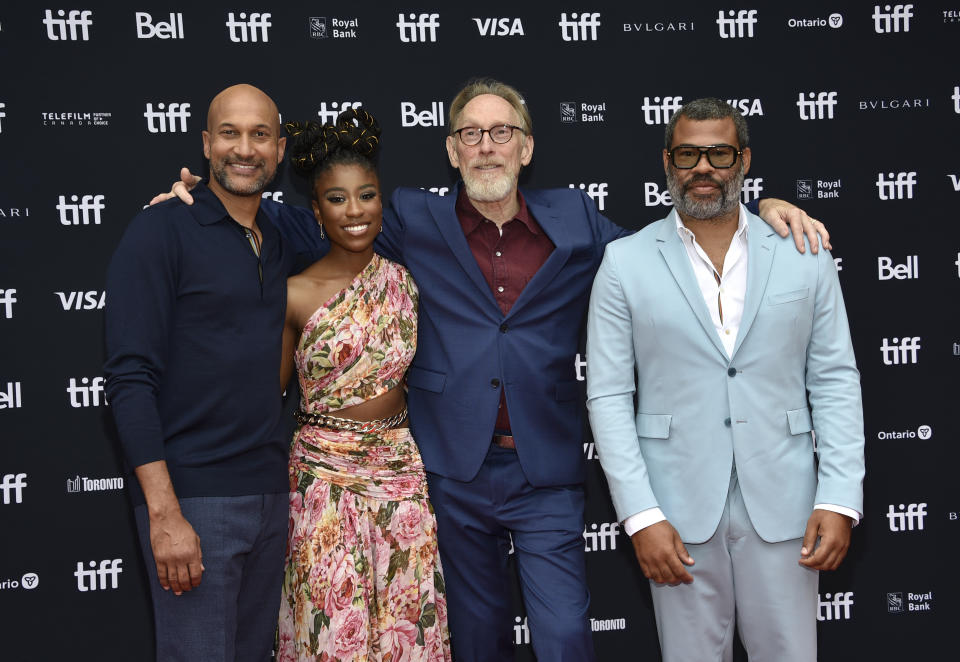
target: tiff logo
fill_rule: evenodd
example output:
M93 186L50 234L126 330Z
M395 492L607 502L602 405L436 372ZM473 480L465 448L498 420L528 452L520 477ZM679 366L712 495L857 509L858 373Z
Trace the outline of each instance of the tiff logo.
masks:
M0 390L0 410L5 409L22 408L21 386L21 382L6 382L6 391Z
M2 484L0 482L0 489L3 493L3 504L8 506L11 502L11 491L13 494L14 503L18 504L22 503L22 496L23 490L27 485L26 481L27 473L18 473L16 474L7 474L3 476Z
M2 305L4 310L4 318L9 319L13 318L12 310L13 304L17 302L16 296L17 289L0 289L0 305Z
M831 595L829 592L822 596L818 593L818 604L817 621L843 620L847 620L851 619L851 607L854 603L853 598L853 592L838 592Z
M89 40L89 33L88 29L92 24L92 11L86 10L70 10L68 15L64 10L58 10L57 15L61 18L53 18L52 10L46 8L43 22L47 29L47 38L54 41L61 40ZM78 27L80 31L78 38Z
M269 13L260 13L256 12L250 13L249 20L245 12L239 13L239 19L235 19L233 12L229 12L227 20L225 24L228 28L230 40L235 43L259 42L269 42L268 29L272 24L269 20L273 14Z
M644 114L644 122L649 125L664 124L668 123L672 115L681 108L683 97L681 96L674 97L670 96L661 97L657 96L653 98L653 102L651 102L649 97L645 96L641 108Z
M440 26L438 13L422 13L418 15L413 13L408 14L410 21L405 20L404 14L400 13L396 24L400 33L400 39L402 43L433 42L437 42L437 30Z
M89 561L89 570L85 569L82 561L77 561L77 568L73 575L77 578L77 590L83 592L107 589L107 578L110 578L110 589L118 589L118 577L122 572L122 559L107 559L99 562L99 568L96 561Z
M147 122L147 128L150 133L187 132L187 119L192 116L189 110L192 104L175 102L167 104L157 103L157 110L153 109L153 103L147 103L145 111L143 115ZM179 120L179 130L177 126L177 120Z
M956 114L960 114L960 86L955 86L954 89L953 94L951 97L954 102L954 111Z
M721 38L750 38L754 37L754 25L758 22L757 15L757 10L752 9L750 10L729 10L727 13L729 18L724 17L724 11L720 10L718 14L717 24L719 29L719 34Z
M742 185L741 198L743 203L745 204L760 197L760 194L763 190L762 181L763 183L763 178L745 178Z
M157 21L154 25L152 14L145 12L135 12L137 39L147 39L155 37L162 40L171 39L184 39L183 17L182 13L170 13L168 22Z
M59 201L56 206L61 224L65 226L89 225L92 219L93 224L101 224L101 211L105 209L105 195L100 194L96 195L85 195L81 198L77 195L70 195L71 204L67 204L64 194L59 196Z
M617 538L619 533L620 526L618 522L611 523L605 522L600 525L598 531L598 526L595 522L589 526L590 532L585 525L583 536L585 540L585 552L615 550Z
M877 186L879 199L884 201L896 199L912 199L914 186L917 184L917 172L909 172L889 173L885 179L884 173L878 173L878 178L875 184Z
M516 616L513 628L514 632L514 645L521 645L530 644L530 632L527 621L527 617Z
M927 513L926 509L927 503L916 504L912 503L905 508L904 504L899 504L896 511L894 505L890 504L886 516L889 522L889 530L893 532L898 532L918 530L924 530L924 519Z
M905 337L901 339L895 337L888 343L888 338L883 338L883 342L880 349L882 353L884 365L914 364L918 363L918 352L921 348L920 343L921 337Z
M321 102L317 114L322 124L334 124L337 118L341 113L353 108L358 108L363 104L359 101L343 101L341 102L333 102L329 104L329 109L327 102Z
M831 91L829 92L808 92L809 100L804 98L804 93L799 93L797 105L799 112L800 120L811 120L834 119L834 108L838 102L837 99L837 92Z
M601 14L597 12L593 13L580 13L578 18L578 13L571 13L568 21L567 14L563 12L558 24L561 29L561 36L564 41L578 41L597 40Z
M70 378L69 384L65 390L69 395L70 404L72 408L92 407L96 407L109 404L103 394L104 377L98 377L91 378L82 377L78 385L76 378Z
M913 17L913 4L898 4L893 6L893 10L891 13L891 5L884 5L884 10L881 11L880 5L875 5L873 16L875 32L879 34L894 32L907 32L910 30L910 18Z
M599 211L605 211L605 199L609 193L607 191L608 183L580 183L579 188L586 191L587 195L596 203ZM570 184L569 188L575 188L575 184Z

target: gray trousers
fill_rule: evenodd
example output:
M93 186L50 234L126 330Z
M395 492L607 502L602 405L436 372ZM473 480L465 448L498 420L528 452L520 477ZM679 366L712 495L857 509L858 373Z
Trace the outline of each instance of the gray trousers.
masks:
M732 658L735 625L751 662L811 662L816 660L816 622L818 572L798 565L802 539L773 543L763 542L754 529L745 508L734 470L724 511L717 530L707 543L685 545L696 563L687 569L694 578L693 584L676 586L651 584L659 638L664 662L730 662Z
M135 512L140 541L149 579L156 627L156 653L158 662L179 661L227 662L238 661L262 662L270 660L278 617L287 528L288 494L276 494L234 497L200 497L180 499L181 511L199 536L205 569L200 586L179 596L160 587L150 543L149 522L146 506L136 507Z

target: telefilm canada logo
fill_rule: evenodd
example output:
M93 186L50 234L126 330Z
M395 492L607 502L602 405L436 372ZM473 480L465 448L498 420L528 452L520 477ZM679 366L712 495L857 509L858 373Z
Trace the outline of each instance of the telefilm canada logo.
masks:
M14 578L3 579L0 583L0 590L15 590L19 589L30 590L36 589L39 585L40 579L37 573L33 572L27 572L22 574L19 580Z
M839 198L842 187L842 183L841 179L810 179L797 179L796 197L801 200L816 199L832 199Z
M927 612L932 611L934 598L932 591L915 593L911 592L904 593L902 592L895 592L887 593L887 612L896 614L912 612Z
M41 112L42 125L46 127L108 127L112 118L112 113L108 112L66 111L59 112Z
M359 20L357 17L350 18L326 17L312 17L308 18L309 34L310 38L315 39L354 39L358 38Z

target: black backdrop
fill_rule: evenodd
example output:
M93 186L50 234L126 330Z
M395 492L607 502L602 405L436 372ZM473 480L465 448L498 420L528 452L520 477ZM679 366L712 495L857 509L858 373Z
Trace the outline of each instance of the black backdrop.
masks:
M946 1L901 5L825 2L709 6L705 3L489 3L475 10L435 4L290 2L251 4L142 2L122 8L115 3L91 2L78 7L7 2L0 11L0 502L0 659L152 660L152 629L144 579L112 429L100 389L105 266L128 220L185 165L202 170L201 136L207 102L220 88L250 81L274 96L285 118L312 118L360 101L380 119L384 130L381 175L386 193L399 184L446 190L456 181L443 150L448 101L469 76L491 75L515 84L525 95L534 117L535 157L522 179L529 186L584 186L612 220L634 229L666 214L660 155L664 117L682 101L709 95L736 100L752 127L754 158L747 190L792 200L829 224L864 385L867 448L866 513L844 567L821 578L820 653L822 660L949 658L959 606L954 554L960 534L957 462L956 380L960 354L957 308L960 252L956 205L960 197L960 82L954 45L960 37L960 5ZM648 591L623 533L619 533L587 430L584 458L590 464L585 532L596 646L600 660L659 659ZM270 193L290 205L307 201L285 166ZM518 602L514 632L519 660L533 659ZM583 376L582 354L571 358L571 369Z

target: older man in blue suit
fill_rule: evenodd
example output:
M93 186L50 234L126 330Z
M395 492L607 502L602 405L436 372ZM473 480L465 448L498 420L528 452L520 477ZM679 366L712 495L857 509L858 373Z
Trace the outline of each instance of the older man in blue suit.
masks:
M852 525L862 512L863 428L859 381L835 265L828 252L800 254L739 204L740 189L751 160L746 123L737 111L721 100L699 99L684 106L668 124L663 162L675 210L635 235L609 244L593 286L588 319L588 409L597 447L616 508L652 590L664 661L731 660L735 622L752 662L815 661L818 570L834 570L846 555Z

